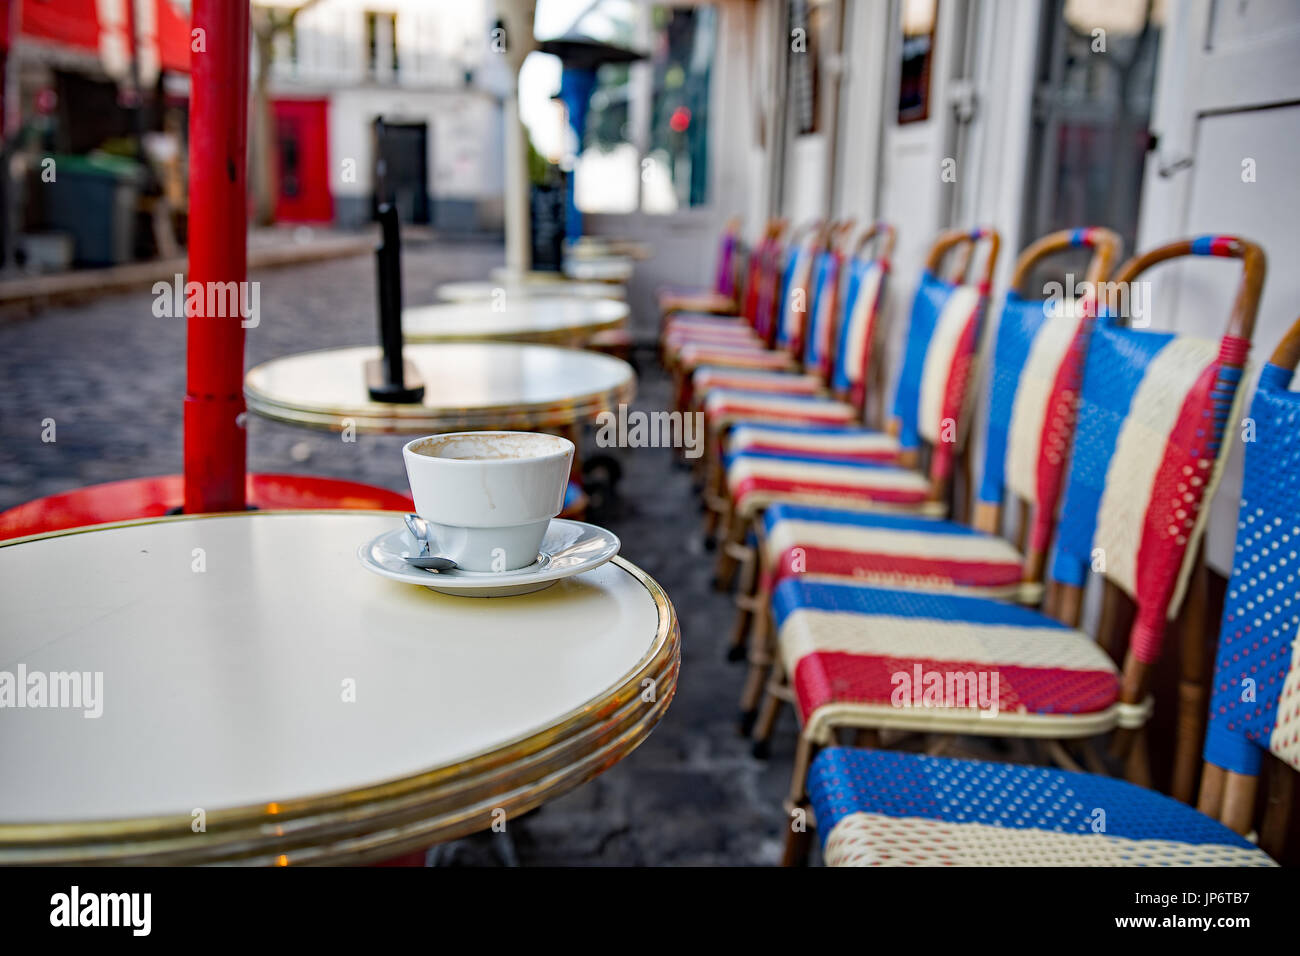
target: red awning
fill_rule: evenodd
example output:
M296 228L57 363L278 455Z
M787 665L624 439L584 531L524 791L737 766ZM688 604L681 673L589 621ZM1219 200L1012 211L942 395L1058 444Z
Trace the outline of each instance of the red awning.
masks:
M191 39L189 17L169 0L156 0L157 8L156 20L159 61L162 69L188 73L190 69Z
M18 35L38 42L100 55L110 75L117 75L130 51L129 2L154 5L154 16L140 18L138 42L143 50L155 49L157 63L163 70L188 73L190 69L191 35L188 13L170 0L111 0L116 15L101 23L97 0L13 0L20 4Z
M99 48L99 25L95 0L20 0L18 34L34 39L96 52Z

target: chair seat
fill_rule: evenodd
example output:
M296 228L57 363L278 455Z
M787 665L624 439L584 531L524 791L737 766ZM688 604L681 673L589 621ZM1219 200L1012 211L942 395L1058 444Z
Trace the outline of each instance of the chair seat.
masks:
M717 313L724 315L735 311L736 303L732 297L717 292L705 290L669 290L660 294L658 302L661 312Z
M691 333L744 334L756 337L755 329L741 316L715 316L678 313L668 319L664 326L664 335Z
M734 424L728 436L728 451L733 454L748 451L790 456L805 461L849 462L860 461L889 463L897 461L902 449L897 439L889 434L849 425L812 426L783 423L751 423L747 421Z
M725 319L716 323L711 321L687 322L670 322L662 337L662 348L668 356L677 356L687 345L702 345L739 346L751 348L765 348L765 344L749 324L741 319Z
M1019 552L1006 540L949 520L839 510L778 503L765 511L763 541L765 584L768 591L783 579L797 575L806 580L847 581L887 588L930 590L1034 603L1041 595L1041 585L1023 583L1023 560Z
M702 395L714 389L739 389L755 392L768 392L788 394L816 395L825 387L822 380L818 375L781 370L745 369L705 366L695 370L692 376L692 388L695 394Z
M1146 711L1119 705L1119 679L1114 661L1088 636L1032 609L984 598L809 581L791 577L774 589L772 606L781 655L807 737L827 744L832 726L889 727L923 731L1065 738L1103 733L1120 725L1139 726Z
M726 458L726 477L728 492L738 515L748 517L779 501L856 510L890 510L939 515L944 511L943 503L930 499L930 484L926 476L915 470L871 462L833 462L803 459L787 455L748 451Z
M739 421L828 425L849 425L856 419L857 411L851 404L817 396L776 394L769 392L734 389L713 389L704 398L704 415L711 426L722 427Z
M760 344L750 344L691 343L682 347L677 357L678 363L682 368L692 371L696 368L707 365L745 368L776 369L795 369L794 359L786 352L766 348Z
M808 786L827 866L1276 866L1269 856L1229 828L1176 800L1121 780L1049 768L840 747L822 749L810 766Z

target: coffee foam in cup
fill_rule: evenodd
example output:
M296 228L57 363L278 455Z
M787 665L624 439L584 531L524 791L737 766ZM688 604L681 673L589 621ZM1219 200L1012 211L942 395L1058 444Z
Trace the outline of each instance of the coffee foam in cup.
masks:
M567 453L568 446L566 440L543 434L489 432L468 434L460 433L429 437L411 445L411 451L422 456L446 460L461 460L472 461L540 458Z

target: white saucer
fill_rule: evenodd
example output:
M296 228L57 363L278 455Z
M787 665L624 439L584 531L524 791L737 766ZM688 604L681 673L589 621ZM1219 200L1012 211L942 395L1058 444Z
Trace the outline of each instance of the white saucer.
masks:
M413 567L404 560L406 556L418 554L420 549L415 540L404 527L393 529L360 546L357 557L367 570L393 580L423 586L440 593L470 597L496 597L525 594L541 590L563 578L583 573L606 563L620 551L620 541L611 531L587 523L558 518L552 520L543 539L537 562L525 568L504 572L478 572L459 570L432 572Z

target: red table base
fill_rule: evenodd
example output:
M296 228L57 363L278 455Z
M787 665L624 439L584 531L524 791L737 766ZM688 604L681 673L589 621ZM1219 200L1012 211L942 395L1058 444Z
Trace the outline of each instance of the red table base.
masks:
M70 528L165 515L182 504L184 493L183 478L179 475L168 475L99 484L34 500L0 513L0 540ZM262 510L363 509L409 511L414 507L409 496L374 486L333 478L279 474L253 474L246 477L247 501Z
M0 513L0 540L78 527L166 515L181 505L185 494L181 475L168 475L99 484L30 501ZM261 510L298 510L331 509L411 511L414 507L410 496L382 488L341 479L283 474L253 474L246 477L247 501ZM586 505L586 497L575 483L569 486L562 518L582 518Z

